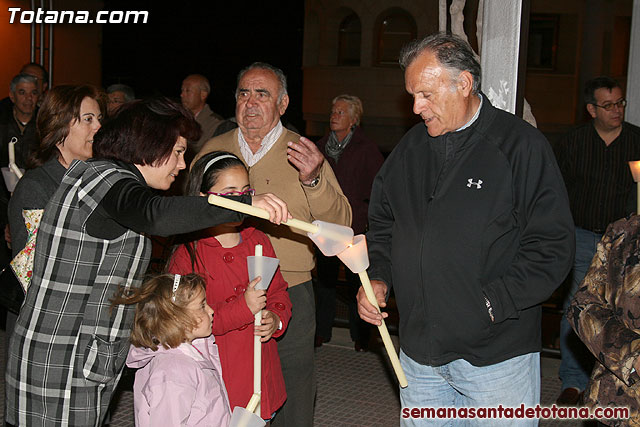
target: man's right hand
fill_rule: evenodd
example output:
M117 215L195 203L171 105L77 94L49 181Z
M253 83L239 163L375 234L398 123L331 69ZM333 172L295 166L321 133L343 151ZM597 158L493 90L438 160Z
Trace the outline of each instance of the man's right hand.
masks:
M265 193L263 194L252 196L252 206L264 209L269 212L269 221L270 221L278 225L282 222L292 218L292 217L288 211L287 204L275 195L270 193Z
M363 287L361 286L357 294L358 312L362 319L367 322L378 326L382 324L382 320L388 317L388 313L384 312L379 312L374 305L371 304L367 298ZM378 305L382 308L386 307L386 301L387 285L382 281L376 280L372 280L371 283Z

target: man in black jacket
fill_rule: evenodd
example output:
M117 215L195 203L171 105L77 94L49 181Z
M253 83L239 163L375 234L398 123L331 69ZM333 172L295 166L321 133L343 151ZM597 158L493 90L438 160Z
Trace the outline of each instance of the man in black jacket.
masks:
M406 90L414 97L413 111L425 121L411 128L391 154L375 179L370 202L368 242L371 266L369 272L378 302L382 307L393 285L400 317L400 359L410 386L400 391L402 407L498 407L536 406L540 398L539 354L541 346L541 304L558 287L570 269L574 254L573 224L566 191L552 151L543 135L518 117L493 107L480 89L481 69L469 45L458 37L440 33L413 42L403 49L400 61L405 71ZM361 288L358 297L361 318L378 325L383 317L366 299ZM403 425L413 425L411 418L402 418Z

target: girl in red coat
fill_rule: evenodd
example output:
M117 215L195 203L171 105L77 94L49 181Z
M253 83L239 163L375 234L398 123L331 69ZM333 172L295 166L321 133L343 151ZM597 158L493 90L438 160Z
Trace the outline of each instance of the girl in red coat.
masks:
M287 291L287 285L278 269L267 291L255 290L256 280L248 284L247 256L254 256L256 244L263 245L263 256L276 257L273 247L266 235L252 227L242 227L242 223L227 223L209 229L195 241L179 246L170 262L169 271L178 274L199 273L207 280L206 297L216 316L213 326L213 333L219 348L223 378L227 388L231 408L238 406L245 407L253 394L253 352L254 334L262 337L261 418L268 420L287 398L275 338L283 334L291 316L291 304ZM192 195L216 194L226 196L239 196L255 193L250 187L247 170L241 160L231 153L218 151L202 156L195 164L190 173L188 192ZM263 308L262 325L254 328L254 316Z

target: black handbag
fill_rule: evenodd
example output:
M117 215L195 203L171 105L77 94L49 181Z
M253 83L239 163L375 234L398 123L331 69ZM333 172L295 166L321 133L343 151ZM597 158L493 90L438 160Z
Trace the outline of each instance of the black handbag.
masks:
M25 293L23 287L10 265L7 265L0 274L0 305L4 307L8 310L18 315L25 298Z

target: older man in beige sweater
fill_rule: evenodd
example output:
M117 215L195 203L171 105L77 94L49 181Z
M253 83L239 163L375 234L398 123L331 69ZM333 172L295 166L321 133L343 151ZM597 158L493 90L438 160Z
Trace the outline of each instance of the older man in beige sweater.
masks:
M258 193L271 192L283 199L294 218L306 221L321 220L346 225L351 224L351 208L331 168L313 142L284 128L280 120L288 105L286 78L281 70L265 63L255 63L239 73L236 95L236 117L239 128L209 140L194 160L211 151L222 150L232 152L244 161L249 170L250 183ZM312 426L315 385L313 357L313 344L315 329L315 305L310 273L314 266L314 253L312 244L303 232L282 226L272 226L264 221L251 221L269 236L280 261L281 272L289 285L289 293L293 305L291 321L286 332L277 344L287 391L287 402L272 421L272 426Z

